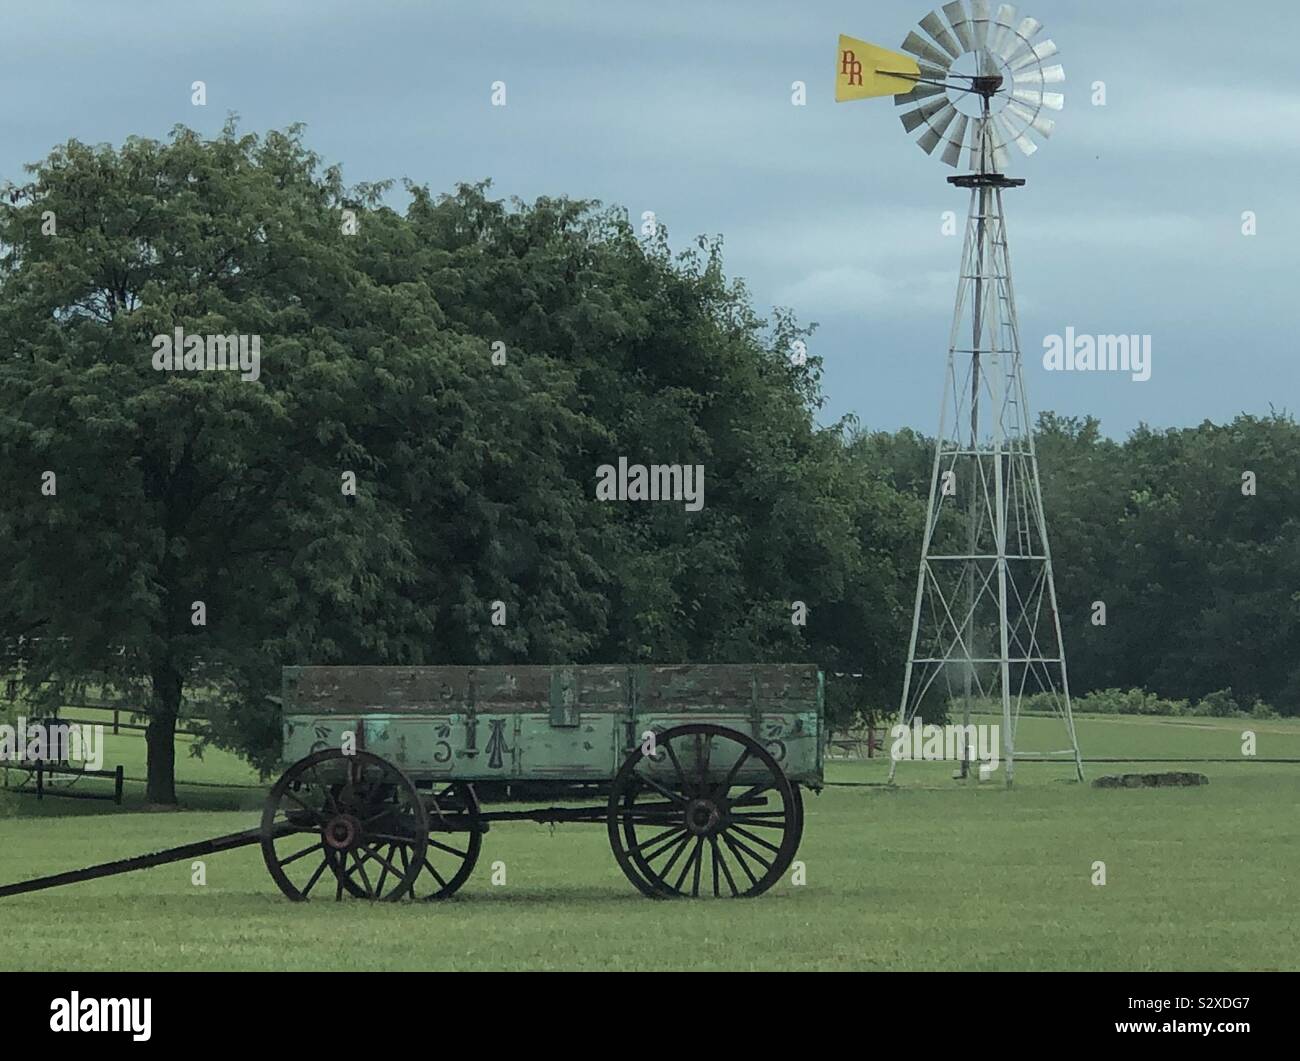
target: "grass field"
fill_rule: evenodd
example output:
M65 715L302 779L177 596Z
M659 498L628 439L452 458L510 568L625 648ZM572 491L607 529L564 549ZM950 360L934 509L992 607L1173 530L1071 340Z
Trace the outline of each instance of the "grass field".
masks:
M602 827L494 824L474 877L455 900L440 904L290 903L279 896L254 847L210 857L205 887L194 886L188 863L3 900L2 969L454 969L983 969L1300 969L1300 765L1243 762L1194 764L1212 783L1199 788L1100 790L1074 784L1061 765L1021 763L1011 792L1000 781L954 783L950 764L901 764L898 788L882 788L886 762L831 762L827 779L846 783L809 798L807 827L799 856L806 866L807 885L782 884L755 901L654 902L641 898L616 869ZM262 793L258 779L237 759L212 751L201 761L178 755L181 780L247 784L247 789L182 787L183 812L139 813L140 785L128 785L127 807L0 792L0 883L54 872L254 826ZM1258 756L1300 758L1300 721L1083 717L1077 723L1084 755L1240 757L1242 730L1258 733ZM110 737L106 765L125 764L128 776L142 777L142 741L136 736ZM1020 743L1059 747L1036 731L1053 723L1026 718ZM1181 769L1174 765L1090 765L1089 774ZM491 885L491 864L505 862L506 884ZM1093 862L1105 862L1107 884L1092 885Z

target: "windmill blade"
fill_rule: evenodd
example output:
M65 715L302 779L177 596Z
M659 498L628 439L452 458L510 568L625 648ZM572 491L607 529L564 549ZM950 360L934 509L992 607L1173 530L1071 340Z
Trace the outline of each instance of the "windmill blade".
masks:
M1064 94L1044 92L1041 88L1016 88L1012 93L1013 98L1036 109L1043 107L1057 111L1061 111L1064 106Z
M989 45L990 51L996 56L1005 60L1010 52L1020 43L1014 34L1016 11L1015 7L1009 4L1002 4L999 8L990 34Z
M948 54L953 60L958 59L962 52L961 45L953 36L940 15L933 11L919 21L922 27Z
M1009 168L1010 157L1005 146L996 143L993 150L993 161L996 172L1003 173Z
M1055 122L1013 100L1007 103L1007 111L1017 116L1024 124L1025 128L1031 128L1046 139L1050 137L1055 127Z
M961 114L957 125L956 132L949 137L947 144L941 156L942 161L950 167L955 168L959 165L960 155L964 145L968 125L970 120L967 115Z
M1036 63L1040 64L1046 59L1058 53L1059 49L1053 40L1046 40L1030 47L1023 54L1019 53L1008 60L1010 68L1013 72L1026 68Z
M917 57L940 67L945 71L951 66L952 58L928 43L913 31L910 31L901 46L903 50Z
M896 105L901 105L919 102L923 100L947 92L944 87L936 85L918 84L911 92L895 95L894 100Z
M904 127L909 133L928 121L931 117L951 104L944 98L923 104L915 110L901 114L900 119Z
M1026 136L1013 130L1001 115L993 117L994 124L998 131L1000 145L1005 145L1014 142L1027 158L1038 150L1038 146Z
M1019 38L1027 43L1041 30L1042 25L1037 19L1030 17L1025 17L1021 22L1015 33Z
M973 50L975 45L970 21L963 3L958 0L948 3L943 6L944 14L961 44L964 51Z
M1038 145L1029 138L1023 134L1019 134L1013 137L1014 142L1026 157L1030 156L1038 150Z
M918 62L921 76L929 80L940 81L946 80L948 73L948 67L940 67L924 62Z
M927 122L928 129L918 140L919 145L926 154L932 154L936 146L943 138L944 133L958 113L956 108L949 102L945 108L941 109L932 120Z
M1021 83L1035 84L1056 83L1065 81L1065 73L1063 67L1058 65L1040 69L1034 69L1020 72L1015 75L1015 81L1017 85Z
M1032 48L1032 38L1042 29L1042 24L1035 19L1028 17L1022 21L1017 29L1007 37L1008 43L1008 50L1002 57L1009 62L1017 59L1027 53L1027 49Z
M989 0L970 0L971 6L971 20L973 27L973 35L977 50L987 50L990 27L990 9Z

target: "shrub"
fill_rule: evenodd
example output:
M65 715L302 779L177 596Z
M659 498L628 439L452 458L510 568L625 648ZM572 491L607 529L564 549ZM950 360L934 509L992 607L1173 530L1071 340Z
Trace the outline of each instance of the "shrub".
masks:
M1219 717L1229 717L1239 714L1241 710L1239 705L1233 696L1231 688L1211 692L1200 700L1193 712L1197 715Z
M1259 719L1274 719L1280 717L1279 713L1273 707L1262 700L1258 699L1254 703L1250 713L1252 718Z

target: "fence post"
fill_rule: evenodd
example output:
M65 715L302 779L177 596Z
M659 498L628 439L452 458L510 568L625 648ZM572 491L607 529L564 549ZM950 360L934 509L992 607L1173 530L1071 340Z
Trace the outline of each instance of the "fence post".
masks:
M43 762L38 759L36 767L36 792L38 800L43 799Z
M115 804L119 806L122 804L123 794L124 769L122 764L118 764L115 769L114 774L114 796Z
M115 706L113 709L113 735L119 735L119 708Z

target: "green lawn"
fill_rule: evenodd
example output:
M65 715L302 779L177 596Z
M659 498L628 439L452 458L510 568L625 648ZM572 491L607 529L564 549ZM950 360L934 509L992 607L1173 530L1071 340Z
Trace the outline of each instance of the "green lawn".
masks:
M750 901L655 902L642 899L618 872L599 826L494 825L474 877L456 900L438 905L290 904L274 889L255 847L210 857L205 888L193 886L188 863L5 900L1 969L1300 969L1300 766L1242 762L1191 766L1212 778L1209 786L1185 789L1099 790L1070 783L1070 770L1058 765L1021 763L1011 792L1000 781L961 784L950 779L951 764L901 764L897 789L880 788L888 764L880 761L830 763L829 780L859 783L809 797L807 829L799 857L806 865L806 886L783 885ZM0 882L53 872L255 825L259 791L183 788L188 809L179 813L143 813L113 806L0 793ZM1300 723L1213 719L1178 720L1083 716L1077 723L1085 756L1238 756L1246 728L1257 732L1259 757L1300 757ZM179 756L181 780L259 783L239 761L211 751L202 762ZM107 757L142 777L139 736L122 736ZM1020 744L1056 748L1048 719L1023 720ZM1180 769L1173 765L1097 765L1089 773ZM1091 884L1093 861L1105 861L1108 884ZM505 861L506 885L489 883L494 860Z

